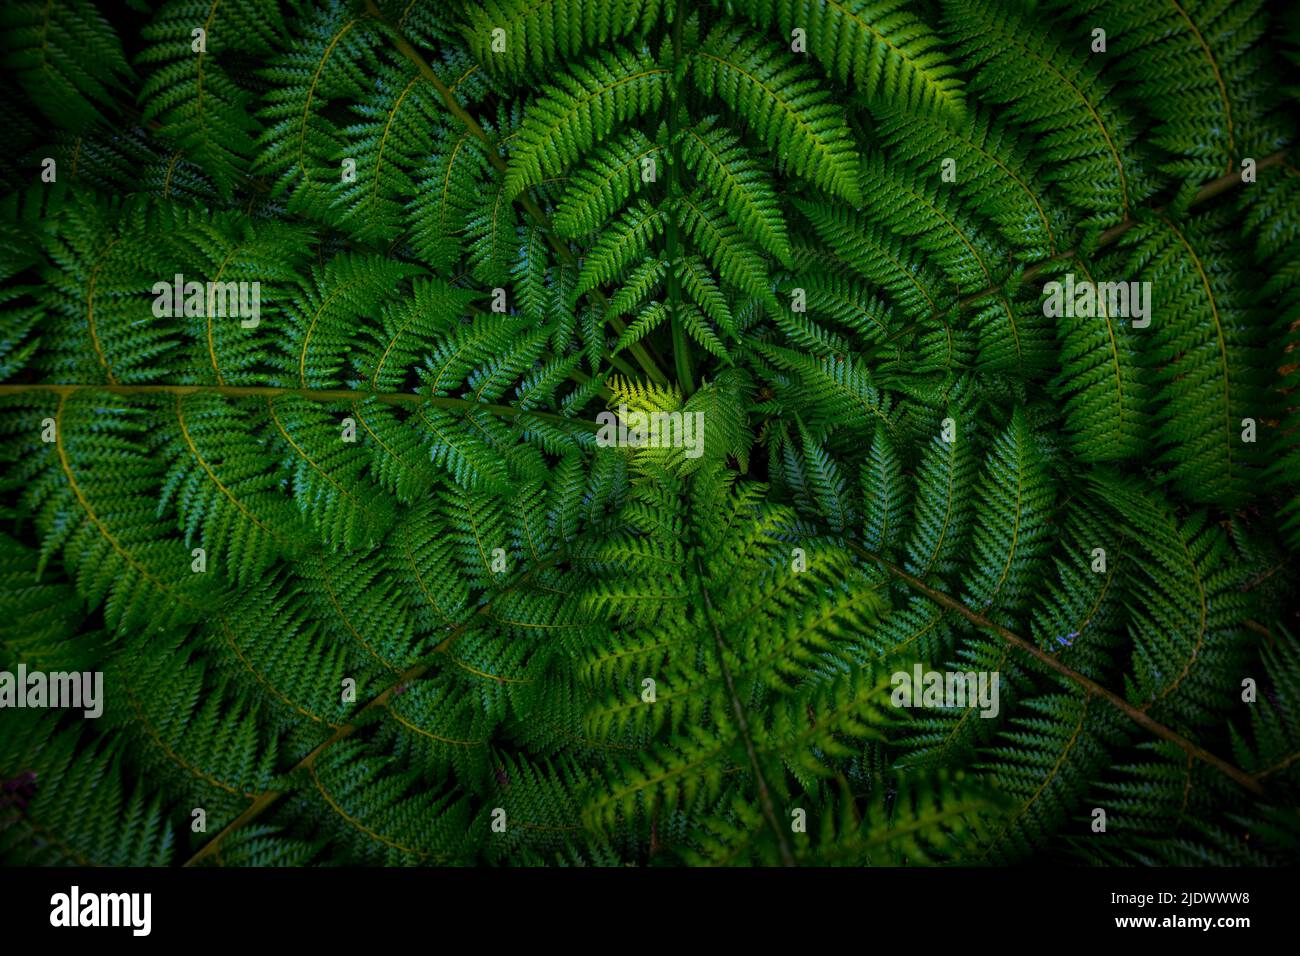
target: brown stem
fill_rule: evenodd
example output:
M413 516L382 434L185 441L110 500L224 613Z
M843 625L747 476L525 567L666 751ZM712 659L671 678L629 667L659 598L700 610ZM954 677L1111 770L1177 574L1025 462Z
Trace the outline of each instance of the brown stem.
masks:
M322 753L332 745L352 735L359 728L361 718L370 711L387 706L390 700L399 690L420 677L429 670L437 654L445 652L454 640L461 636L481 617L485 616L500 597L518 588L540 570L554 565L561 559L561 555L530 568L479 608L471 617L453 629L431 654L399 674L395 682L365 704L348 723L341 726L328 738L322 742L287 773L292 774L311 768ZM269 790L258 794L247 808L186 861L185 866L191 866L217 851L221 842L232 833L254 820L285 796L288 791Z
M858 555L877 564L938 604L959 614L978 627L992 632L1056 672L1106 700L1141 727L1179 747L1191 756L1213 767L1256 795L1265 796L1265 790L1257 779L1153 719L1121 697L1067 666L1029 641L967 607L950 596L931 587L887 560L851 542L849 546Z
M384 706L398 689L426 672L430 665L421 664L402 672L394 683L362 707L355 718L339 728L328 738L316 747L293 768L292 773L309 768L328 747L354 733L358 727L358 721L361 716L375 708ZM185 862L184 866L191 866L216 851L223 840L232 833L254 820L286 795L288 791L268 790L257 795L248 807Z
M234 398L291 396L321 402L352 402L370 400L392 405L427 405L456 410L478 409L505 417L530 416L559 423L575 425L593 431L600 427L595 423L543 412L454 398L407 393L395 393L342 389L319 389L246 386L194 385L47 384L0 384L0 396L34 392L43 392L67 396L80 391L99 391L117 394L169 394L182 396L200 393L214 393Z
M1239 184L1241 180L1240 172L1234 170L1207 183L1200 188L1191 201L1189 208L1202 204ZM1120 223L1101 233L1094 252L1112 244L1138 224L1138 220L1130 216ZM1020 278L1022 285L1043 271L1053 262L1071 259L1080 253L1074 248L1037 262L1025 269ZM996 284L980 292L962 299L958 304L963 309L1003 288L1002 284ZM1287 150L1281 150L1257 162L1256 170L1259 171L1283 163ZM1153 211L1157 214L1164 213L1168 207L1160 206Z
M1285 758L1274 765L1266 769L1255 774L1254 779L1258 781L1287 768L1298 759L1300 759L1300 750L1289 755Z
M1232 171L1209 182L1200 188L1189 204L1189 208L1202 204L1241 183L1240 172ZM1056 262L1070 259L1080 254L1076 247L1027 265L1018 282L1022 286ZM1138 224L1139 220L1129 216L1120 223L1104 231L1099 238L1093 253L1112 244ZM997 283L971 295L966 296L957 302L957 309L966 309L1003 289L1005 283ZM1281 150L1258 161L1256 168L1257 172L1284 163L1288 150ZM890 342L895 341L918 327L921 321L912 321L889 337ZM943 313L935 313L929 320L934 321L941 319ZM1153 211L1157 214L1165 212L1167 207L1161 206Z
M744 743L750 764L755 776L762 812L776 838L783 866L795 866L795 861L773 803L765 777L761 769L744 710L736 691L730 668L726 659L726 647L720 630L716 622L714 609L707 588L703 583L705 579L704 569L697 566L706 615L714 635L720 667L737 722L738 731Z

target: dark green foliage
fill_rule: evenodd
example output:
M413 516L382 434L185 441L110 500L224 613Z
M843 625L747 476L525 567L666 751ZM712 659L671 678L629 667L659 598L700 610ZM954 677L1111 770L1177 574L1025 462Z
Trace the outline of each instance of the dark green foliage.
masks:
M78 709L0 709L0 862L45 865L597 865L1294 864L1300 857L1300 658L1295 610L1300 540L1300 176L1294 159L1299 21L1286 3L964 0L596 0L169 2L117 23L82 0L10 4L0 16L0 115L11 150L0 208L0 670L102 671L103 716L87 720ZM1045 310L1046 282L1150 282L1150 325L1106 302L1093 313ZM899 707L897 673L997 674L995 712L951 701ZM197 302L159 308L177 274L187 281L260 285L256 318ZM626 426L677 440L610 447L608 414Z

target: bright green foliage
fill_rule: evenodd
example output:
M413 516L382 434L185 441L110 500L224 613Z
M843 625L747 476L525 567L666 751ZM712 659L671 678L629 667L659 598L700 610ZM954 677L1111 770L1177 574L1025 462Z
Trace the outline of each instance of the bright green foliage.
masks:
M1027 258L1044 258L1058 252L1069 221L1039 181L1041 159L1030 147L1031 139L1017 137L1014 128L982 112L972 113L966 121L950 124L942 120L908 111L885 100L872 102L872 112L879 124L878 132L891 147L902 148L931 168L951 160L951 179L963 199L994 224L1001 235Z
M0 16L0 112L13 159L0 172L0 670L102 671L104 712L0 708L0 862L93 865L605 865L1294 864L1300 856L1300 659L1292 613L1300 545L1300 181L1295 160L1300 21L1287 3L964 0L455 0L169 1L117 23L82 0L10 4ZM997 675L997 702L896 700L897 673ZM1047 282L1151 284L1147 325L1121 303L1045 311ZM259 290L256 317L213 308L207 284Z
M526 187L538 184L544 176L557 174L575 163L587 151L619 125L661 106L670 70L656 65L649 57L617 49L574 68L572 74L563 75L560 86L549 88L526 109L516 144L511 147L511 162L505 178L506 197L512 199Z
M782 218L771 183L760 165L747 155L735 135L716 125L714 118L705 118L696 128L685 131L682 149L684 160L695 174L718 185L719 199L737 226L743 231L750 233L762 248L784 262L789 261L789 250L785 224Z
M1200 181L1237 170L1241 158L1267 151L1277 131L1267 111L1268 99L1241 94L1257 82L1268 61L1255 44L1269 28L1263 0L1230 4L1189 0L1159 4L1130 4L1106 0L1085 3L1053 4L1058 9L1108 25L1109 49L1121 56L1123 82L1130 84L1158 121L1151 134L1151 144L1172 155L1162 159L1160 168L1173 176Z
M1261 354L1264 338L1251 296L1242 283L1231 281L1247 271L1230 238L1207 227L1213 219L1181 226L1166 219L1133 230L1130 268L1152 277L1152 309L1175 316L1158 330L1146 361L1155 368L1150 380L1157 386L1155 425L1164 460L1170 463L1170 478L1194 501L1236 504L1244 499L1257 467L1255 447L1241 441L1242 421L1268 404L1261 392L1267 366Z
M663 230L666 221L663 213L644 204L630 208L621 218L603 233L586 258L572 294L575 298L608 283L628 265L644 255L651 240Z
M775 51L758 35L724 22L717 25L696 54L693 78L703 94L718 97L734 113L742 117L749 128L777 154L779 166L856 204L862 195L853 170L853 145L840 110L812 72L785 53Z
M1141 454L1149 435L1151 411L1150 384L1143 372L1140 332L1119 316L1109 314L1109 305L1105 302L1092 318L1064 314L1055 318L1061 367L1055 383L1056 393L1064 398L1070 447L1085 461L1123 460ZM1077 278L1096 283L1095 272L1077 258L1067 266Z
M1043 459L1021 409L1015 409L1006 431L994 438L986 462L972 544L976 568L964 578L967 605L973 608L1012 611L1022 608L1038 584L1032 572L1050 544L1046 520L1054 496Z
M373 85L365 82L361 64L369 71L375 71L375 47L381 40L371 23L340 1L322 5L313 15L294 24L297 41L269 60L261 72L271 91L264 97L259 111L262 130L252 168L276 177L272 192L278 195L288 192L290 210L322 215L327 201L324 194L339 179L344 127L326 120L323 114L332 102L356 103L374 95Z
M899 0L852 0L825 4L807 0L762 1L741 5L741 12L763 27L775 22L780 25L783 36L792 36L796 28L805 31L806 49L818 58L836 78L868 93L894 102L912 112L952 116L961 114L963 102L959 77L936 32Z
M1137 136L1127 105L1121 106L1081 40L1067 49L1061 31L1052 29L1052 19L1016 11L1013 4L970 3L965 0L945 0L945 20L966 62L977 69L974 88L991 102L1005 104L1007 113L1034 132L1040 151L1061 156L1050 169L1050 179L1088 224L1112 225L1132 213L1149 191L1141 174L1140 154L1134 155Z
M611 214L622 206L629 195L641 188L644 160L663 162L662 145L652 141L639 131L632 128L621 136L601 146L582 168L576 172L561 199L554 220L555 229L562 236L575 237L588 235L607 222Z
M582 51L601 46L632 33L644 33L659 17L662 0L536 0L527 4L507 0L489 0L485 3L465 8L466 20L461 30L475 59L492 71L518 77L530 69L536 73L556 59L573 58Z

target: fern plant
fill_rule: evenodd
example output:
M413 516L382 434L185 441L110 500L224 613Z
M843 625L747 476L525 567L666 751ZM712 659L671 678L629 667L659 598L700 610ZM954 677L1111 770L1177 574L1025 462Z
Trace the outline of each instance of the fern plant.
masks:
M1300 659L1295 648L1300 459L1295 401L1300 224L1293 6L1246 2L783 0L553 0L165 3L116 22L81 0L9 4L3 15L3 113L11 143L0 245L0 447L4 462L0 671L102 673L103 713L0 707L0 857L9 864L251 865L1187 864L1294 863L1300 854ZM899 702L898 677L928 670L995 677L996 703ZM1106 293L1048 308L1050 282Z

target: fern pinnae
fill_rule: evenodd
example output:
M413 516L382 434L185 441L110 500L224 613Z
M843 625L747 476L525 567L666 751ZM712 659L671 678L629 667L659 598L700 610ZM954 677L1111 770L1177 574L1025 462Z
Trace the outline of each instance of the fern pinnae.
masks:
M1296 336L1295 102L1285 85L1296 32L1269 0L990 4L780 0L490 0L483 4L362 0L277 8L261 0L171 0L136 23L69 1L5 11L3 118L15 156L0 213L0 434L10 530L0 538L0 664L102 669L112 687L102 724L0 711L0 855L16 864L381 865L1270 864L1295 857L1296 728L1286 713L1295 530L1293 363L1270 360ZM919 666L999 676L1000 710L894 707L890 674ZM1043 309L1044 284L1069 272L1085 283L1152 282L1151 326L1106 304L1091 317ZM181 273L186 280L260 284L260 323L162 303L153 285ZM1092 806L1114 811L1107 838L1088 834ZM189 808L207 806L209 834L187 832Z
M505 180L505 192L511 200L525 188L569 166L609 131L614 120L623 120L660 106L669 71L656 65L647 55L616 49L589 60L570 77L562 77L524 118L518 144L512 146L510 164ZM597 92L588 94L587 87L594 87Z
M968 62L981 68L975 87L983 94L992 94L1038 130L1044 151L1071 157L1059 165L1052 178L1068 201L1079 210L1092 212L1090 220L1107 226L1123 220L1149 190L1139 174L1140 166L1128 154L1135 138L1130 120L1105 100L1106 87L1095 69L1075 53L1068 60L1029 17L1002 5L972 7L963 0L945 1L945 17ZM1070 144L1080 136L1092 141L1090 154L1084 155ZM1093 211L1098 194L1105 196L1106 207ZM1056 65L1057 58L1068 64L1064 69Z
M833 0L825 5L802 0L767 0L744 7L744 14L763 26L776 22L788 37L796 27L804 30L809 51L842 82L849 82L870 96L879 96L897 101L913 112L959 118L966 108L957 72L940 51L940 39L923 21L894 0Z
M748 157L735 136L719 125L716 117L707 117L695 126L683 131L683 156L687 165L708 184L739 228L754 234L760 246L781 261L788 262L790 255L785 225L781 218L774 192L758 164Z
M813 79L798 64L748 38L738 28L721 22L695 55L693 79L704 94L719 96L731 109L741 113L770 147L782 149L782 162L797 175L809 174L814 183L857 205L863 197L852 167L854 156L848 131Z

